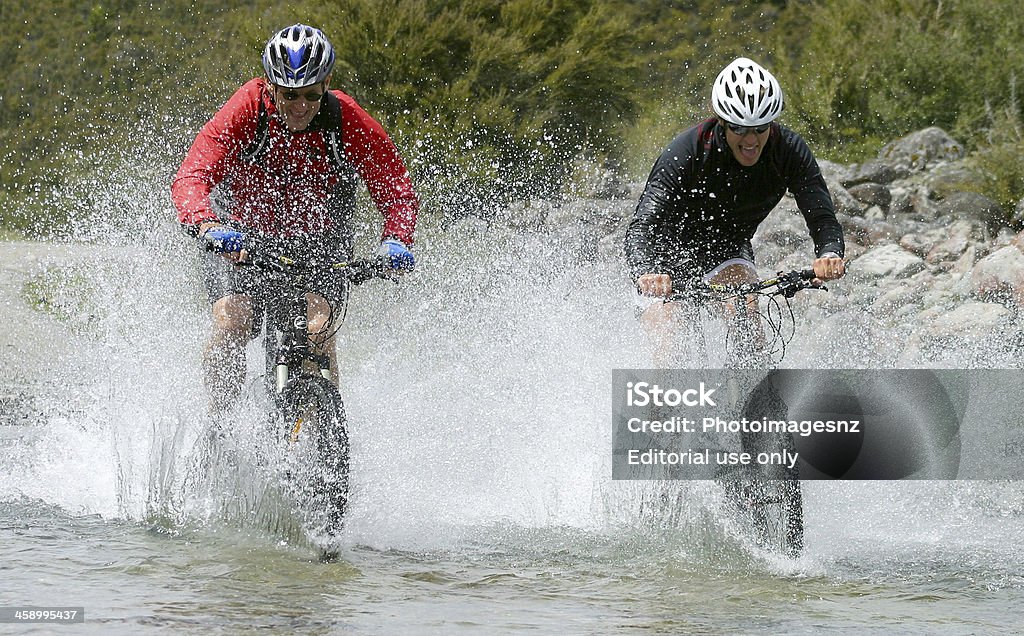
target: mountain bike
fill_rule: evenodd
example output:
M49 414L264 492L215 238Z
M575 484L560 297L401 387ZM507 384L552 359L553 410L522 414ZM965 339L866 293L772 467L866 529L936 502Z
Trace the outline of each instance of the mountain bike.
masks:
M739 416L758 419L766 413L779 415L786 405L772 390L770 383L757 383L765 371L780 363L795 333L795 317L790 301L798 292L808 289L828 290L822 285L814 283L815 273L810 269L780 272L774 277L740 285L700 284L670 295L664 302L682 302L691 325L700 325L700 312L713 310L717 306L726 313L726 358L723 374L734 411ZM721 479L725 494L736 519L761 547L769 551L790 556L798 556L803 546L803 504L798 466L753 463L737 467ZM754 458L763 453L793 453L794 443L792 434L740 433L739 448ZM697 326L689 340L702 360L708 359L704 331ZM768 340L764 333L765 325L772 336Z
M291 256L269 242L246 241L247 259L238 265L258 269L265 292L265 365L264 386L272 407L268 421L271 434L283 449L281 470L285 494L309 537L321 546L338 535L343 526L349 498L349 441L344 404L333 379L335 373L326 352L318 350L336 333L341 321L332 314L321 332L310 332L307 316L311 283L318 276L330 275L347 285L357 285L374 278L391 278L384 257L343 262ZM333 553L322 547L321 560L330 560Z

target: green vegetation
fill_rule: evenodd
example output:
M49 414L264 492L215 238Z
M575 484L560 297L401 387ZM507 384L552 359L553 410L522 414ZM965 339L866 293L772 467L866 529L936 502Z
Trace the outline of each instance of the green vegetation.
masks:
M299 21L322 27L340 51L334 83L355 96L395 137L427 198L440 202L448 191L470 185L496 198L549 194L560 187L577 159L613 159L641 178L660 146L707 111L708 87L720 68L738 54L757 58L777 74L788 97L783 121L803 134L823 158L857 162L873 156L886 141L932 124L942 127L967 146L989 178L976 186L1009 207L1024 195L1020 133L1007 132L1023 116L1013 80L1024 73L1024 19L1015 0L857 0L768 2L629 0L301 0L285 5L242 0L93 1L46 0L0 5L0 45L11 61L0 93L0 195L2 225L15 230L60 224L70 212L96 207L89 191L128 165L168 181L200 124L244 81L260 73L259 53L271 30Z
M999 111L986 107L986 119L983 125L977 127L985 133L983 140L965 161L971 176L956 185L959 190L980 193L996 201L1006 214L1003 224L1017 231L1024 229L1024 219L1017 217L1016 208L1024 195L1024 125L1018 101L1018 91L1015 77L1011 77L1009 84L1009 100Z
M895 136L930 126L940 126L972 148L985 144L983 130L992 107L999 110L1015 101L1011 88L1014 76L1024 69L1024 50L1018 45L1024 35L1024 17L1020 16L1019 4L1008 0L900 0L863 0L831 2L792 3L795 11L787 12L773 33L780 52L776 65L791 105L786 115L790 122L811 131L818 142L834 149L840 155L862 156L877 151L878 146Z

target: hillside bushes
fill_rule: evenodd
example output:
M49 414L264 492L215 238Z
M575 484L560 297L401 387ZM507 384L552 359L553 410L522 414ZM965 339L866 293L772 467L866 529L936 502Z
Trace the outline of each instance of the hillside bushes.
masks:
M1024 116L1012 86L1024 72L1024 22L1013 0L855 0L770 2L627 0L464 0L302 0L284 5L242 0L93 1L52 0L46 3L0 3L0 46L8 55L8 74L0 87L0 175L5 225L19 225L13 211L46 192L135 164L170 176L199 126L240 84L261 72L258 55L271 30L299 21L322 27L340 51L334 84L353 94L395 136L421 188L431 197L466 188L500 199L551 194L563 187L579 157L629 165L632 178L641 178L657 152L674 134L706 114L709 85L721 67L737 55L750 55L777 74L788 99L782 121L805 135L820 156L842 161L863 161L893 138L933 124L944 128L978 155L978 165L1021 164L1019 146L1004 126ZM1017 175L1006 172L980 184L1006 202L1024 196ZM57 218L62 204L44 203Z

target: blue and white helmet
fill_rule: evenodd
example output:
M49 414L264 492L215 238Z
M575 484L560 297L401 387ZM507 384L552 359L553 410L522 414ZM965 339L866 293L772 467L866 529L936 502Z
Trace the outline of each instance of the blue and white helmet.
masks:
M747 58L742 57L735 60L723 69L714 82L711 101L714 112L727 122L741 126L758 126L771 122L779 116L783 109L783 96L780 85L774 76L760 65Z
M276 85L289 88L300 88L321 82L330 74L335 62L335 51L325 35L318 29L302 24L297 24L282 30L271 37L266 44L262 58L264 68L269 81Z

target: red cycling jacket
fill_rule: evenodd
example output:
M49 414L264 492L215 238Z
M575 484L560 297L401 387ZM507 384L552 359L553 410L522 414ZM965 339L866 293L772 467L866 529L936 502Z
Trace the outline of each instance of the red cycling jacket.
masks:
M341 136L344 159L351 168L341 167L329 158L330 146L326 137L330 123L325 102L306 130L290 133L278 119L264 78L256 78L244 84L199 132L170 187L180 223L194 227L219 218L211 206L211 193L218 184L226 185L231 218L260 233L279 238L319 234L332 230L348 231L336 226L348 223L348 214L337 212L352 207L355 194L351 174L358 174L384 218L382 240L395 239L411 246L419 202L405 164L384 129L349 96L338 90L331 91L341 103ZM266 141L256 159L244 156L256 142L261 100L266 113Z

